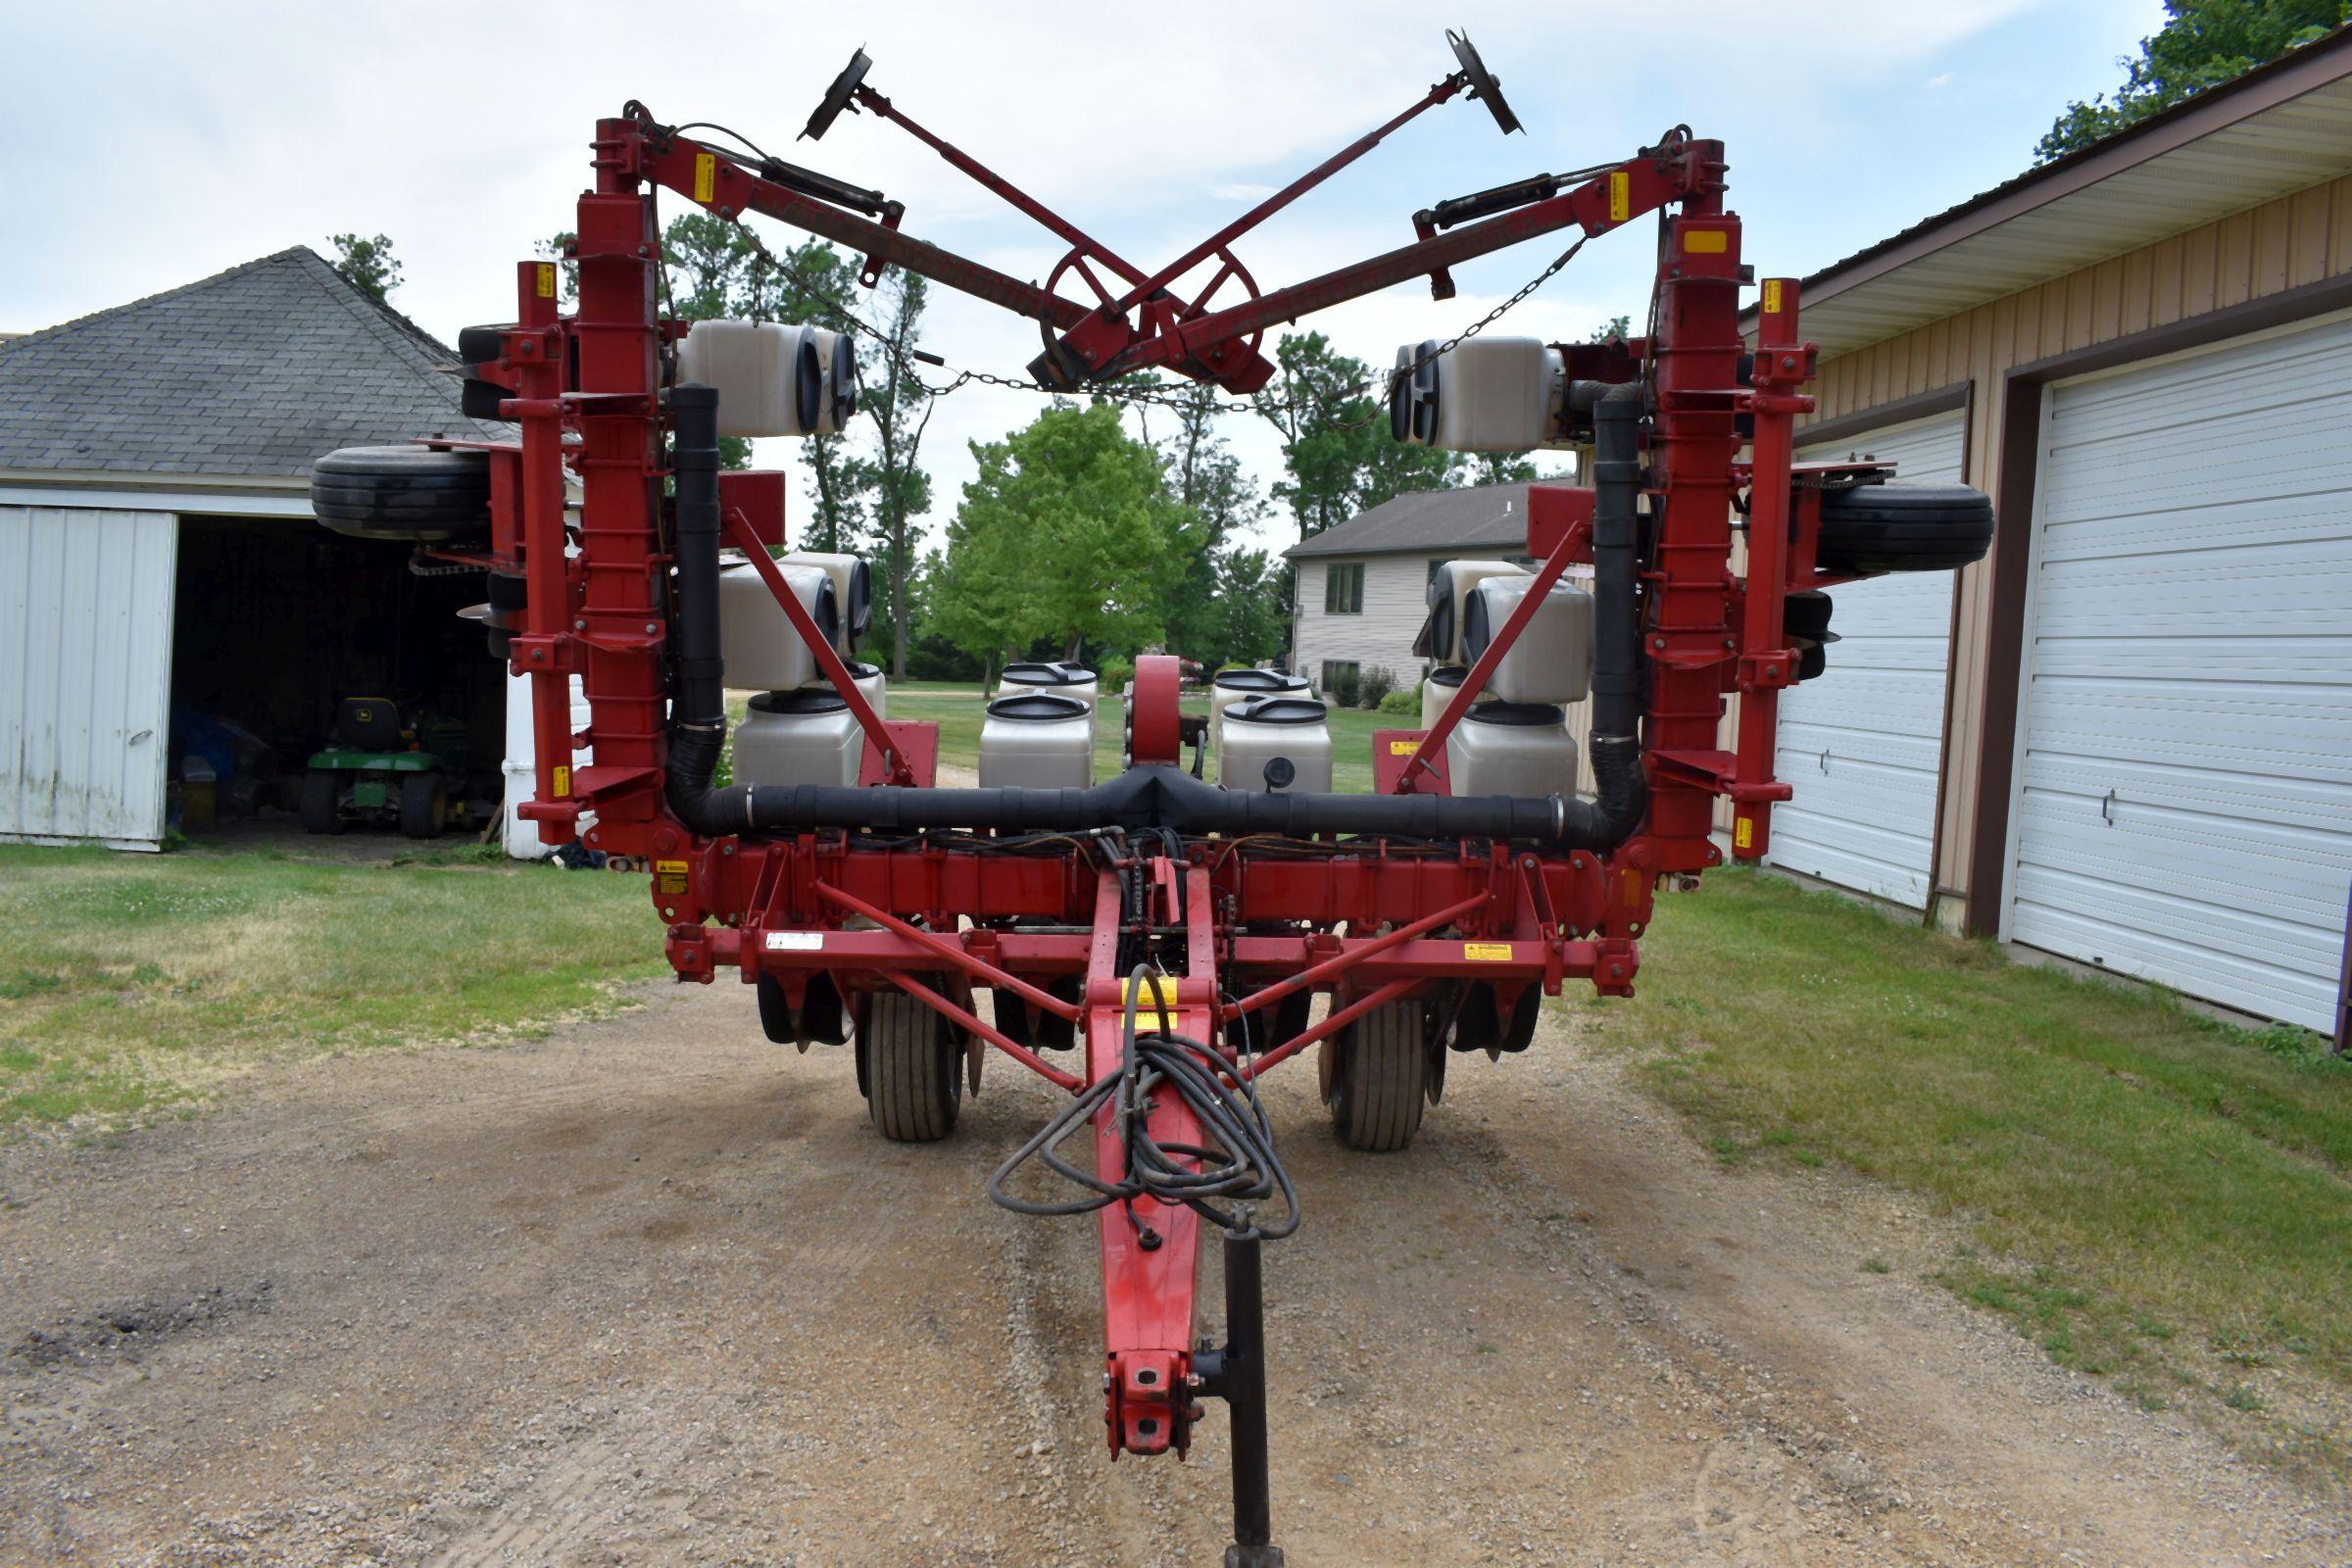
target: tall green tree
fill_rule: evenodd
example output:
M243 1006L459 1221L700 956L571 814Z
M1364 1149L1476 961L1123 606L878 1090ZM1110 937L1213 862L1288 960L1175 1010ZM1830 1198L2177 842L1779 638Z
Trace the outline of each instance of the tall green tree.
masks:
M2102 93L2087 102L2072 101L2036 146L2036 163L2046 163L2080 149L2198 93L2228 81L2352 20L2352 4L2344 0L2167 0L2168 23L2157 32L2140 40L2138 56L2119 59L2127 77L2112 96Z
M1280 433L1287 476L1272 487L1275 500L1290 509L1302 540L1403 492L1444 488L1456 481L1458 458L1438 448L1402 446L1390 436L1384 392L1361 361L1337 353L1323 333L1286 335L1277 346L1277 376L1253 398L1256 411Z
M1199 554L1204 530L1198 516L1172 495L1159 455L1125 430L1118 409L1102 403L1082 407L1057 400L1027 426L1000 442L971 444L977 469L950 525L943 571L937 576L935 613L940 630L972 655L989 661L1048 639L1070 659L1088 650L1128 652L1162 641L1188 558Z
M339 257L332 265L333 270L347 282L380 304L388 304L388 294L402 282L403 265L394 257L392 242L382 233L367 236L345 231L329 237Z
M906 652L912 634L913 607L909 584L918 562L919 518L929 511L932 497L929 477L919 465L920 448L937 400L925 389L912 357L928 293L924 278L895 268L886 274L874 296L882 341L874 346L859 404L873 435L871 454L848 457L841 467L842 484L866 498L862 519L863 537L878 554L878 619L882 622L894 678L905 679Z

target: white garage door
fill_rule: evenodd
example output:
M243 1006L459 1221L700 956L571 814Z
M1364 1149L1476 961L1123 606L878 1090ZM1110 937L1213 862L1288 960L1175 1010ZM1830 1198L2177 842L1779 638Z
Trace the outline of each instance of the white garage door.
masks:
M2330 1028L2352 878L2352 320L2339 320L2051 388L2045 417L2007 935L2024 942L2273 1018Z
M51 842L94 841L122 848L156 848L165 829L165 779L177 520L172 514L72 508L0 506L0 838Z
M1829 647L1827 673L1787 693L1781 698L1776 773L1793 786L1792 800L1773 809L1769 862L1913 907L1926 907L1930 893L1945 699L1954 572L1940 571L1889 575L1834 589L1832 629L1842 639ZM1952 483L1962 480L1963 417L1958 411L1798 454L1812 460L1862 453L1898 463L1897 481Z

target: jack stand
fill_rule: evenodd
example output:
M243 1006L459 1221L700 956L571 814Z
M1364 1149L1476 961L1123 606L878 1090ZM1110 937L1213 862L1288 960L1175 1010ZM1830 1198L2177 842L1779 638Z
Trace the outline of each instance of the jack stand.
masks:
M1223 1243L1227 1343L1220 1348L1203 1346L1194 1359L1202 1392L1225 1399L1230 1419L1236 1543L1225 1551L1225 1568L1284 1568L1284 1554L1271 1541L1260 1240L1255 1234L1227 1237Z

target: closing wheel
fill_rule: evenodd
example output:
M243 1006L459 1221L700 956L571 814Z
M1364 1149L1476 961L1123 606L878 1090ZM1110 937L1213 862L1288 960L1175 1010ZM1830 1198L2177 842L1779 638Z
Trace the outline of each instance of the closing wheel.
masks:
M1340 1141L1348 1148L1365 1152L1396 1152L1409 1146L1420 1124L1426 1101L1428 1065L1422 1005L1417 999L1404 999L1371 1010L1322 1049L1330 1055L1331 1079L1326 1097Z
M441 835L447 816L446 785L439 773L409 773L401 776L398 813L401 833L412 839L430 839Z
M299 816L305 832L314 835L330 835L342 833L345 825L339 811L340 775L332 770L315 769L304 775L299 798Z
M962 1091L962 1050L945 1021L917 999L894 990L875 993L865 1007L858 1038L871 1121L887 1140L913 1143L937 1141L950 1135L956 1121Z

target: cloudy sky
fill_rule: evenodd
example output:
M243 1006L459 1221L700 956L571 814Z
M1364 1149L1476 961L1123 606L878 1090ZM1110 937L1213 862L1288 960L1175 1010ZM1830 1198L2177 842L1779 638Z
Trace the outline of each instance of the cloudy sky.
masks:
M906 230L1023 277L1042 277L1064 248L886 122L847 115L821 144L790 143L854 46L874 56L871 85L1148 270L1408 103L1453 68L1442 29L1465 27L1504 85L1527 133L1505 139L1476 104L1444 105L1238 247L1262 286L1274 287L1409 240L1411 212L1449 194L1625 156L1677 122L1726 141L1749 257L1764 272L1805 273L2018 172L2064 101L2114 85L2118 57L2162 22L2158 0L1684 0L1672 6L1456 1L1448 8L1351 0L1205 0L1165 10L1085 4L124 4L86 0L71 6L10 6L0 24L21 146L10 172L13 243L0 252L0 330L45 326L188 281L346 228L391 235L407 271L394 303L446 341L464 324L511 317L511 263L570 220L595 119L637 97L666 122L720 121L780 154L906 201ZM1313 318L1347 352L1384 364L1401 341L1447 335L1537 272L1556 250L1540 241L1458 270L1454 301L1406 285ZM1648 244L1635 231L1597 242L1508 319L1511 329L1559 338L1645 307ZM941 405L925 446L942 527L972 468L965 445L1026 422L1036 396L970 388ZM1039 349L1033 324L935 290L925 345L954 363L1016 373ZM1269 431L1238 416L1228 431L1263 484L1280 462ZM776 442L760 461L789 463L792 443Z

